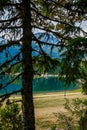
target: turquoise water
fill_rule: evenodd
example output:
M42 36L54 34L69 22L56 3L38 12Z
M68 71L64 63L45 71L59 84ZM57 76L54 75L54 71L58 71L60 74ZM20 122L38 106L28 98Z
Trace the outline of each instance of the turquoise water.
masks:
M39 77L40 78L35 78L33 81L33 91L34 93L43 92L51 92L60 91L71 90L79 88L77 87L79 86L73 83L69 84L71 85L64 86L66 85L62 82L64 81L59 80L58 78L52 77L45 78ZM0 94L13 92L14 91L20 90L22 86L21 78L19 81L12 83L14 84L9 85L6 87L0 90ZM4 87L5 85L5 81L7 80L1 79L1 83L3 80L4 83ZM9 78L7 77L9 76L5 77L5 79Z
M65 85L62 81L57 78L53 77L48 77L50 78L40 78L34 79L33 84L33 91L36 92L50 92L59 91L72 90L77 88L77 86L76 85L72 83L69 85L65 86Z

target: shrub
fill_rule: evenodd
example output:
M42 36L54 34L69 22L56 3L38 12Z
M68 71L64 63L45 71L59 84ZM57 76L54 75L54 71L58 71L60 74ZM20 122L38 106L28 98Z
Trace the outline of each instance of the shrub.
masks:
M22 116L20 114L20 109L18 104L14 103L13 103L9 105L5 105L5 106L0 108L0 130L22 130Z
M76 99L74 99L70 102L67 98L65 103L64 106L67 111L67 115L66 113L55 113L55 117L56 116L61 127L65 130L87 130L87 101L86 99L82 100L78 98Z

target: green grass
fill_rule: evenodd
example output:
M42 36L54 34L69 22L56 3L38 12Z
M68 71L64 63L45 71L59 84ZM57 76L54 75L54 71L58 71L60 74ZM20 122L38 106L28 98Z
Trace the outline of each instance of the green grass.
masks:
M74 90L71 92L82 92L82 88Z
M42 92L34 93L34 95L46 95L50 93L58 93L61 94L59 93L64 94L65 91L62 91L58 92L60 91L56 91L54 92ZM80 88L78 89L70 90L69 92L68 90L65 92L71 93L78 92L82 92L82 88Z

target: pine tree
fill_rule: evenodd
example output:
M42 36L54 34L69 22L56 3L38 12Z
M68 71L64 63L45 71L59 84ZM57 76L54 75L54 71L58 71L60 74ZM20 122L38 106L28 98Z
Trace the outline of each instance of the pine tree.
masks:
M68 76L67 72L72 64L71 65L71 61L78 61L74 58L78 57L78 53L80 46L81 45L85 47L86 47L86 43L82 44L83 39L82 41L79 37L81 33L85 36L86 32L80 28L80 24L76 26L76 22L79 22L86 18L86 8L83 9L81 6L81 0L77 1L57 0L23 0L0 0L0 36L6 40L1 40L0 49L0 54L5 53L6 60L1 63L0 64L0 75L1 75L5 76L7 72L9 75L14 73L14 75L9 82L8 81L5 85L1 84L0 85L0 89L4 89L5 91L6 86L7 86L13 82L21 76L22 76L22 89L20 90L9 93L2 94L0 97L2 98L1 101L8 97L12 94L19 92L21 92L22 97L23 115L24 126L23 130L35 130L35 123L33 99L32 86L32 82L35 74L39 74L47 72L50 70L54 69L59 63L58 59L55 59L51 57L52 52L55 46L62 54L65 53L61 57L66 59L66 61L61 63L62 64L61 66L62 70L61 74L64 75L66 74L67 79L69 79ZM18 47L19 45L20 49L17 54L11 56L8 50L8 49L12 47ZM50 46L50 54L47 53L43 48L44 44L46 46ZM50 42L50 35L48 34L53 34L53 40L55 36L58 40L55 42ZM37 36L35 35L34 31L39 31L44 32ZM37 55L33 56L31 55L34 51ZM42 41L43 37L46 37L46 41ZM69 73L74 72L71 67ZM80 44L77 43L79 38L81 40ZM33 46L33 41L36 46L36 48L34 47ZM66 62L67 67L63 68L65 64ZM76 62L75 66L77 67L78 62ZM15 73L19 73L16 76Z

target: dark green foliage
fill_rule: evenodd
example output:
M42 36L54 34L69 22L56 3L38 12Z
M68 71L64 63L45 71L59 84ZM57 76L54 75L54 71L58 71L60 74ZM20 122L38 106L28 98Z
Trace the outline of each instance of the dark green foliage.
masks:
M83 74L87 72L85 71L86 69L85 64L82 65L82 62L86 62L86 58L85 60L86 56L87 42L87 38L80 37L76 37L78 38L75 38L68 40L67 45L66 51L63 52L61 56L63 57L61 63L61 68L60 75L64 76L63 75L66 77L65 81L66 79L66 83L70 83L72 81L76 81L78 79L83 79L87 78L87 74ZM85 67L85 70L82 68Z
M78 1L74 4L76 4L78 8L83 9L87 9L87 0L76 0Z
M47 73L51 71L56 71L57 69L57 65L58 67L59 63L58 59L50 59L52 58L44 53L44 56L42 56L40 55L34 58L33 59L34 62L33 63L34 68L36 73L39 74Z
M82 87L84 95L85 94L87 94L87 80L85 81L84 82L84 83Z
M41 5L42 10L42 14L45 16L48 16L51 10L50 5L51 7L50 2L49 0L44 1L46 0L38 0L37 3L37 4Z
M83 93L87 94L87 61L85 61L85 59L81 62L80 67L81 75L82 79L82 83Z
M12 1L10 0L0 0L0 3L6 3Z
M69 40L69 43L68 44L72 47L81 47L82 46L87 47L87 38L81 37L80 36Z
M87 110L86 110L83 117L81 117L79 122L80 126L80 130L87 130Z
M56 125L53 125L51 128L51 130L56 130Z
M22 125L23 127L22 121L22 117L20 113L20 109L18 104L13 103L8 105L7 105L1 108L0 109L0 130L18 130L16 129L21 130L22 130Z

